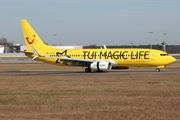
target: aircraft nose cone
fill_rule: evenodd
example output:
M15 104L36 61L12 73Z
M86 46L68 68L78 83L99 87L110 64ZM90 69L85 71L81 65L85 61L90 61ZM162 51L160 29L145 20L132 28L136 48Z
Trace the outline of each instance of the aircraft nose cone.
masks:
M173 63L174 62L177 60L173 57L172 56L169 60L169 62Z

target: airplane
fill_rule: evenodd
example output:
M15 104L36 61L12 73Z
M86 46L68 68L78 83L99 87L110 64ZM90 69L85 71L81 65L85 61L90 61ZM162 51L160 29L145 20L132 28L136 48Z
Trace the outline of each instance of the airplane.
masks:
M117 48L109 49L111 48L100 49L102 48L94 49L69 49L61 50L49 45L45 44L31 26L26 19L25 19L20 20L20 21L24 38L24 39L26 46L27 51L24 51L25 55L33 60L40 61L47 63L62 66L60 65L71 66L79 66L86 67L84 72L98 72L107 71L113 69L127 69L134 66L139 67L156 67L156 72L160 72L160 69L165 67L170 64L176 61L177 60L173 57L167 54L166 52L154 49L133 48Z

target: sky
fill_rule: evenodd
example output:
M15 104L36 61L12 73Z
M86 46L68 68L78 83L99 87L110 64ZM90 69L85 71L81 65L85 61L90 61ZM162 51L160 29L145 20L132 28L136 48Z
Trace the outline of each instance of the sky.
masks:
M160 44L164 39L168 45L180 45L180 0L0 0L0 38L7 38L9 42L24 44L22 32L20 24L20 19L27 19L28 21L43 41L49 44L76 45L89 45L93 44L100 45L129 45L132 43L135 45Z

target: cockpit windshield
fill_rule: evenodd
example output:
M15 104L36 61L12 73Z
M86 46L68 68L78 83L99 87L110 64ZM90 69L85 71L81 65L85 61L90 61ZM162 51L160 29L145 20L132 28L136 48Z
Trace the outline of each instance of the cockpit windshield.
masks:
M160 54L160 56L168 56L168 54Z

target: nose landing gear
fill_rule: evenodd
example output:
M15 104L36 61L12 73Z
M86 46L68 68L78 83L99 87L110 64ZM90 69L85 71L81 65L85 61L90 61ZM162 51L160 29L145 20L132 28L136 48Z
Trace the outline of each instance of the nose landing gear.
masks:
M156 72L160 72L160 69L158 68L156 68Z

